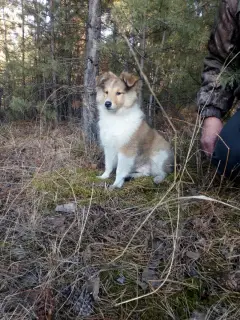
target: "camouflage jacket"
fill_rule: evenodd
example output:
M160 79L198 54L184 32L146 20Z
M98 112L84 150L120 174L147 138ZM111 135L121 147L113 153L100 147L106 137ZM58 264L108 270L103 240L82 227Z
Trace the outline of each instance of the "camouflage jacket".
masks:
M240 97L240 84L235 81L231 85L223 85L221 79L221 74L223 74L223 70L230 70L235 73L237 67L240 73L240 0L221 0L218 18L213 29L212 29L208 45L209 54L204 61L204 67L202 75L202 84L197 96L197 102L199 113L203 118L212 116L222 118L232 106L235 96Z

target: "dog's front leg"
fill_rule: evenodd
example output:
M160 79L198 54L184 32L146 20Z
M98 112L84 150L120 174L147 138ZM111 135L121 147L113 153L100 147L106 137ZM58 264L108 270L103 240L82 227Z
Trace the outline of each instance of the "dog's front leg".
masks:
M128 157L121 153L119 153L118 156L118 163L116 173L116 178L113 184L113 185L110 186L110 189L119 188L121 188L124 182L124 179L129 176L130 172L131 172L134 165L135 157Z
M101 179L105 179L109 178L110 175L114 168L115 169L117 165L117 153L115 149L113 148L106 148L105 146L104 150L105 158L105 172L100 176L97 177Z

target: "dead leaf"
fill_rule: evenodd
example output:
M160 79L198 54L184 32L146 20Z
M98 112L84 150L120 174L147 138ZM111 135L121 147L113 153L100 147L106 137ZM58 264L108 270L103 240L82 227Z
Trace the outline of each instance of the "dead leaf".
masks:
M61 205L57 205L56 209L54 210L57 212L73 213L76 211L77 207L76 203L75 202L71 202L71 203Z
M188 320L205 320L207 315L207 314L202 312L194 311L192 314L190 319Z
M138 284L143 288L141 289L146 290L149 285L154 289L158 288L160 284L159 279L158 271L158 267L163 256L163 253L165 248L165 244L161 239L157 238L153 238L152 243L153 254L150 258L147 266L143 271L141 278L142 281L138 281Z
M58 216L48 217L46 222L51 225L55 228L59 228L63 227L66 219L66 217L62 215L63 216Z
M227 289L233 291L240 292L240 270L235 270L230 272L226 275L224 281L225 279L225 284L224 284Z
M93 277L87 281L87 289L90 294L91 294L94 300L94 301L98 301L99 300L99 296L97 295L99 295L100 283L100 279L98 275Z
M28 297L29 301L31 301L34 306L35 312L38 320L52 320L54 315L54 312L55 304L52 290L49 288L44 288L46 289L39 288L41 289L33 290L30 292Z
M186 256L194 260L198 260L200 257L200 256L199 252L187 251L186 254Z
M158 273L156 269L152 269L148 267L146 267L143 272L142 275L142 281L146 284L139 285L145 290L150 284L150 288L151 287L154 289L158 288L160 283L159 281L159 277ZM145 285L148 284L147 286Z
M62 292L63 297L67 300L66 304L70 306L75 314L79 316L83 316L85 317L89 316L93 314L94 308L94 302L96 302L99 300L100 280L99 275L97 274L91 277L79 288L75 286L73 287L69 286L65 288Z
M23 260L26 258L27 254L26 250L21 246L14 248L11 250L11 256L13 259L18 261Z
M119 284L124 285L126 281L126 277L125 279L124 275L120 275L116 280Z
M165 249L165 243L161 240L157 238L155 238L152 240L152 244L153 254L150 259L148 264L149 268L155 269L153 268L158 268L160 262L162 258L164 249Z
M89 244L83 252L82 251L82 256L84 264L84 265L88 265L90 260L91 260L92 254L91 247Z

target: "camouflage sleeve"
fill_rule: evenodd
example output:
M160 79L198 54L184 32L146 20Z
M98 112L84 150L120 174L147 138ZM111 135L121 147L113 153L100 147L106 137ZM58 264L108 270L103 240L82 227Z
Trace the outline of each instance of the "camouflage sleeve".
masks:
M237 0L222 0L219 11L219 16L211 33L208 45L209 54L204 61L204 67L201 80L202 80L202 84L197 96L197 103L199 112L202 118L214 116L219 118L223 117L232 106L234 98L234 87L224 86L221 83L220 75L225 66L231 67L229 63L236 53L237 45L239 41L239 33L238 19L237 19L239 10Z

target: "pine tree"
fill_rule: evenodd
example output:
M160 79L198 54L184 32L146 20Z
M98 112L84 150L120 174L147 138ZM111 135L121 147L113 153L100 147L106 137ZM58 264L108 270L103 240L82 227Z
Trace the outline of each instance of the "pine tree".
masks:
M97 141L96 108L96 101L95 80L98 73L99 53L99 46L101 31L101 0L90 0L88 8L87 38L86 59L86 64L84 78L84 87L85 91L84 96L83 121L83 129L86 137L89 142L95 142Z

